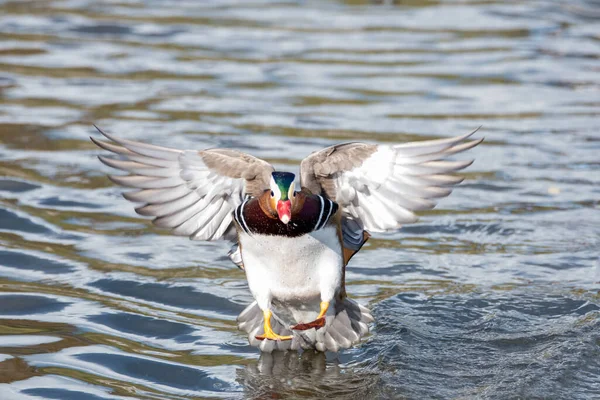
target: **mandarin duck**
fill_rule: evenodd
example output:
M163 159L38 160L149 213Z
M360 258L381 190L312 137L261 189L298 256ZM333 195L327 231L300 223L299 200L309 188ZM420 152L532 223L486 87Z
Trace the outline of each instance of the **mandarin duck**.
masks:
M173 234L188 236L193 240L209 241L223 239L235 242L228 257L245 272L249 288L255 300L237 318L239 328L247 333L250 343L264 351L311 348L321 351L338 351L356 344L368 331L368 324L374 320L369 310L348 298L345 288L345 272L349 259L360 250L373 232L390 232L417 220L414 211L433 209L436 199L449 195L453 186L464 180L449 173L468 167L473 161L447 161L447 157L474 147L484 139L466 140L475 132L451 138L393 145L358 143L339 144L314 152L301 162L298 191L294 173L276 171L267 161L231 149L180 150L147 144L115 137L95 127L110 141L91 139L97 146L121 156L117 158L98 156L104 164L130 174L108 176L116 184L138 190L122 194L127 200L144 204L134 210L140 215L153 217L154 226L171 229Z

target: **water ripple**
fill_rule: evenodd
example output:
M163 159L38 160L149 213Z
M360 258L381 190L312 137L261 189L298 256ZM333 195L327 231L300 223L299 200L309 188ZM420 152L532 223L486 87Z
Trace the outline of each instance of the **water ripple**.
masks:
M83 0L41 2L0 1L0 392L11 398L81 399L286 398L595 398L600 396L600 294L600 235L598 107L600 103L598 1L504 3L496 1L383 1L345 0L320 2L278 1L155 1L97 2ZM481 125L486 141L471 154L477 161L465 172L466 181L434 210L422 213L420 222L391 235L375 235L352 261L346 275L350 295L374 309L373 333L363 345L337 355L306 353L259 355L236 328L234 317L252 300L243 274L226 259L227 244L193 242L166 234L139 217L105 176L110 170L95 159L99 152L89 140L92 122L127 138L180 148L230 147L250 152L282 168L296 170L298 162L312 151L338 142L363 140L392 143L456 135Z

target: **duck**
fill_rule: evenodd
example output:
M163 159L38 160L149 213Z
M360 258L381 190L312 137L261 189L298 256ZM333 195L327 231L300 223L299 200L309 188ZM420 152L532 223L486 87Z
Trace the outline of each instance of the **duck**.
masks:
M356 142L337 144L314 152L301 161L299 179L292 172L278 171L267 161L233 149L180 150L121 138L105 132L94 125L104 139L89 138L99 147L114 156L99 155L99 160L105 165L128 173L124 175L108 175L114 183L135 190L123 193L124 198L139 205L134 209L140 215L153 218L153 224L194 240L203 241L225 240L233 243L227 256L245 273L249 289L254 299L237 318L238 328L247 333L249 343L263 351L310 349L335 352L354 346L369 333L369 326L374 320L371 311L347 295L345 281L347 264L373 234L396 232L402 225L417 222L416 212L434 208L437 199L447 196L464 178L453 173L471 165L474 160L447 160L450 156L471 149L484 140L470 138L477 130L460 136L398 144L383 144Z

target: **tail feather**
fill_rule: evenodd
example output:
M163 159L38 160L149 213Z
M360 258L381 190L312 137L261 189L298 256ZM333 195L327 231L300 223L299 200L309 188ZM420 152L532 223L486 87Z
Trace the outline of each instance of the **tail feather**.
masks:
M293 335L293 339L287 341L257 340L256 336L264 333L263 324L263 314L255 301L250 305L237 317L238 328L247 333L250 345L257 347L263 352L270 353L276 350L284 350L313 349L324 352L326 351L337 352L341 349L348 348L358 343L369 331L368 324L374 321L370 311L349 298L345 298L334 305L335 315L327 315L325 328L296 331L289 328L291 324L283 321L274 311L272 321L273 330L280 335Z
M238 325L238 329L248 332L252 331L261 326L262 322L263 314L255 301L247 307L241 312L237 318Z
M244 270L244 267L242 258L241 253L241 249L238 243L233 244L233 245L228 253L228 256L232 262L236 265L242 270Z

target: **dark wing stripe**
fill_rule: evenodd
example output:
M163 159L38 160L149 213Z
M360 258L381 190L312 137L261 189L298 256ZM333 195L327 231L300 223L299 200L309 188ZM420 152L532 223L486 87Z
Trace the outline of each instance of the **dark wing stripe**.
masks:
M236 208L234 212L234 218L236 222L242 229L245 232L249 234L249 231L246 224L242 214L243 212L243 208L246 203L247 199L244 202L237 207Z
M322 221L321 226L319 229L322 229L327 223L331 214L331 213L333 206L331 200L327 199L327 206L328 212L326 218Z
M314 229L315 231L319 229L320 229L319 226L321 222L322 217L324 212L324 202L323 197L319 195L318 197L320 201L320 212L319 217L317 221Z
M327 216L317 225L315 230L317 230L321 229L326 225L330 218L334 210L335 204L334 202L329 199L325 199L327 200L327 207L328 211L327 212ZM320 196L322 200L322 198L320 195L319 198Z
M251 197L246 197L246 198L243 203L239 206L240 210L239 215L240 213L240 218L243 225L242 226L245 231L245 232L249 234L250 232L245 220L243 213L243 209L246 204L250 198Z
M237 224L237 225L241 227L240 220L239 222L239 217L238 213L239 213L240 206L239 206L235 208L234 213L234 218Z

